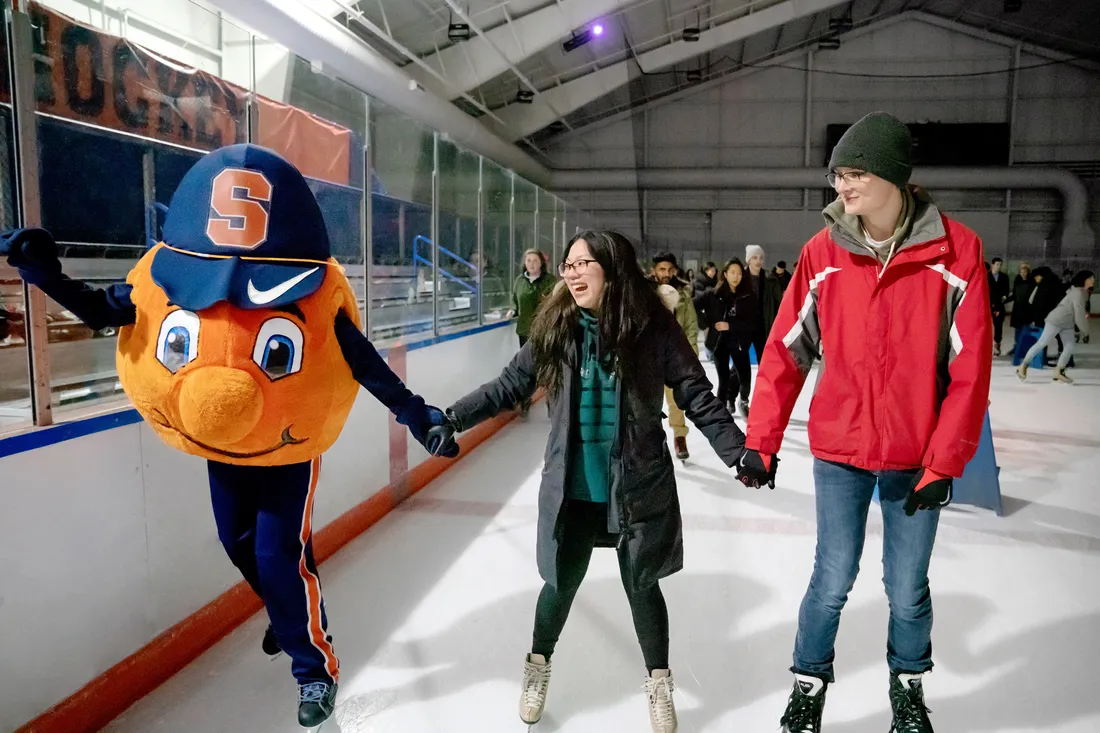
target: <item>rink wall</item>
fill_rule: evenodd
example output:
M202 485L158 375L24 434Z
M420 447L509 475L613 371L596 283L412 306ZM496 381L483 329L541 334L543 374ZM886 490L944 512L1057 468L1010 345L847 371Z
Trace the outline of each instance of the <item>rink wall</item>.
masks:
M219 545L210 506L205 461L166 447L131 408L126 410L0 440L0 578L0 731L76 732L97 729L261 608L258 600L242 582ZM366 390L362 390L339 441L325 454L315 509L315 548L319 563L387 513L396 504L446 469L452 462L431 458ZM517 349L510 322L386 351L391 368L430 403L444 407L499 373ZM510 414L462 436L464 453L508 422Z

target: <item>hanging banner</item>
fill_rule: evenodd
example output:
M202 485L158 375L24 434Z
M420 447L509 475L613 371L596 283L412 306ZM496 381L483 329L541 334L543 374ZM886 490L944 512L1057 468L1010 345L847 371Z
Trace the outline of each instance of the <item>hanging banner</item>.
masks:
M119 37L100 31L32 1L28 8L34 28L35 104L39 112L135 135L206 151L247 140L247 114L250 92L202 70L186 66ZM256 143L280 152L308 176L345 185L349 182L352 131L299 109L256 96L258 116ZM9 74L0 74L0 101L11 104ZM7 60L6 38L0 33L0 49Z
M254 142L277 152L297 167L304 176L345 185L349 184L352 140L351 131L344 127L324 120L299 108L278 103L257 95L257 124Z

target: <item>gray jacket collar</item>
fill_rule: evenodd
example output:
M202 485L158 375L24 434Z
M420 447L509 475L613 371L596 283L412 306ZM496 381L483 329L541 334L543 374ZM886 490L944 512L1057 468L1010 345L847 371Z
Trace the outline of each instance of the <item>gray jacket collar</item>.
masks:
M915 202L916 207L909 233L896 247L895 255L906 249L933 241L945 237L946 233L940 211L925 191L911 186L909 190ZM833 240L840 247L855 254L873 257L875 256L865 242L862 227L858 217L848 215L844 212L843 201L839 198L824 209L823 214Z

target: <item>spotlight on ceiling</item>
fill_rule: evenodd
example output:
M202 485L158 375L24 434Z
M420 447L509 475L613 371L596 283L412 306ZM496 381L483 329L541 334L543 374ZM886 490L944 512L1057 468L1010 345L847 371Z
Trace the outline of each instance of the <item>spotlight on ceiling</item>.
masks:
M686 71L686 78L688 82L695 83L702 81L702 71L698 69L690 69Z
M839 38L835 37L830 37L826 38L822 38L818 43L818 50L835 50L840 48L841 42Z
M683 30L682 40L685 42L698 42L701 32L698 27L688 27Z
M1004 11L1007 13L1013 13L1020 12L1022 8L1023 0L1004 0Z
M521 89L517 91L516 98L516 103L527 104L532 104L534 97L534 91Z
M562 47L565 52L570 52L588 43L594 38L600 37L604 34L605 29L602 23L595 23L579 31L574 32L569 39L562 43Z

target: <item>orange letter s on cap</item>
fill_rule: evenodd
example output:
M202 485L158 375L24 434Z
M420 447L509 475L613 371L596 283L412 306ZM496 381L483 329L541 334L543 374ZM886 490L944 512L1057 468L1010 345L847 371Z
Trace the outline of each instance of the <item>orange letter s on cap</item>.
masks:
M264 243L268 235L269 212L261 202L270 202L273 188L261 172L252 170L231 168L222 171L214 178L211 197L211 215L208 221L207 236L215 245L234 248L253 249Z

